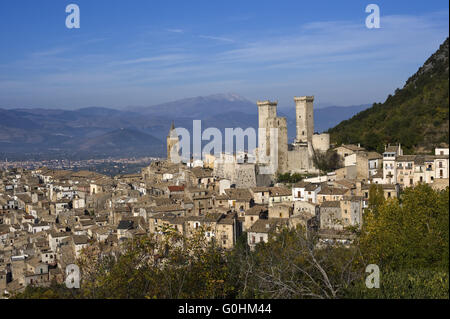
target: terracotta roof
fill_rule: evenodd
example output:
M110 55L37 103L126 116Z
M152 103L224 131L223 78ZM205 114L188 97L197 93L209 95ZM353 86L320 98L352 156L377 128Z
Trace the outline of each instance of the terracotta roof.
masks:
M226 194L229 196L229 199L234 200L239 200L248 201L252 199L253 197L249 189L245 188L239 188L233 189L235 188L231 188L229 189L225 189Z
M268 211L268 209L267 205L256 205L245 211L245 215L256 215L258 216L265 211Z
M180 192L184 191L185 188L184 185L179 186L175 185L173 186L168 186L169 191L172 192Z
M415 160L417 156L418 155L401 155L403 156L398 156L396 157L396 161L407 162L411 162L415 161Z
M295 188L305 188L309 183L310 185L310 183L303 181L301 181L296 183L292 186Z
M277 226L280 226L287 225L288 221L288 219L270 218L272 219L258 219L251 227L248 231L249 232L262 233L268 233L276 229Z
M322 195L343 195L347 193L348 191L348 189L337 188L333 187L325 187L321 189L321 191L317 194Z
M314 191L321 186L318 184L309 183L309 184L305 186L305 191Z
M369 160L374 159L382 159L383 157L382 155L376 152L368 152L368 158Z
M365 149L359 146L352 144L345 144L341 145L341 146L348 149L352 151L364 151Z
M291 196L292 194L292 190L287 188L281 187L271 187L270 190L270 196Z
M72 237L73 239L73 243L74 241L75 245L87 244L88 242L88 237L84 235L73 235Z

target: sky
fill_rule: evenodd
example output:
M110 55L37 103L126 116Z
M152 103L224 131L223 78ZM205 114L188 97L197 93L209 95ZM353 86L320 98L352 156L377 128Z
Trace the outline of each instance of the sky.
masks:
M132 106L149 106L182 98L221 93L236 93L252 101L268 99L278 100L280 107L294 105L293 96L314 95L317 106L342 105L354 105L381 102L413 74L448 36L449 20L448 1L433 0L425 1L387 1L367 0L326 1L210 0L172 1L132 0L76 0L0 0L0 108L37 107L70 109L93 106L120 108ZM372 2L380 7L380 29L367 29L365 22L367 15L365 8ZM66 6L73 3L80 7L80 29L66 28Z

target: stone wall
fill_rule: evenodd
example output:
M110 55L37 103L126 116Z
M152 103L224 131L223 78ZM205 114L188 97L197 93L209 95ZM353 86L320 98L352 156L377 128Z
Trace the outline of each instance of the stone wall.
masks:
M236 188L249 188L256 187L256 179L255 164L248 163L246 164L236 164L234 181L232 179L232 183L236 184Z
M314 150L317 151L326 152L330 147L330 135L326 133L321 133L323 134L314 134L312 138L312 142Z

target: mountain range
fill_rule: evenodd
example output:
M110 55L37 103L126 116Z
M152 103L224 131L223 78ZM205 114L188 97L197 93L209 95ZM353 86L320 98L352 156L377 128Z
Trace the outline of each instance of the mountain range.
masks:
M69 157L75 159L127 156L165 156L165 139L172 121L178 126L191 130L193 119L202 120L202 128L215 127L223 131L226 127L257 128L258 118L256 103L236 94L216 94L214 95L188 98L148 107L130 107L122 110L100 107L91 107L74 110L48 109L38 108L0 109L0 158L20 159L59 158ZM315 123L316 131L323 131L350 117L368 107L368 105L346 107L332 106L315 110ZM288 117L289 137L293 138L295 134L295 108L293 104L291 108L279 108L279 115Z

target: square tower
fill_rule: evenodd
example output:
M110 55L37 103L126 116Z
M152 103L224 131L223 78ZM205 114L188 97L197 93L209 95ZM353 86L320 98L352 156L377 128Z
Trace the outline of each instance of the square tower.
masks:
M299 97L293 97L296 105L296 143L312 143L313 136L314 132L314 121L313 108L314 96L303 96Z
M258 110L259 124L258 129L259 127L258 134L258 149L260 150L265 149L266 145L265 146L266 133L260 129L267 129L266 122L267 124L267 119L277 117L277 102L272 102L267 100L265 101L257 101Z
M269 164L276 165L275 170L279 173L283 173L287 172L288 164L288 143L287 120L285 117L275 117L267 120L266 127L267 125L266 140L267 149L268 153L266 155L272 156L272 152L273 152L277 162ZM273 145L274 149L271 149L271 144L272 133L276 133L276 136L273 136L273 141L275 145ZM275 129L275 132L271 132L271 129Z
M179 138L174 125L173 121L168 135L166 140L167 142L167 158L168 162L178 163L179 159Z

